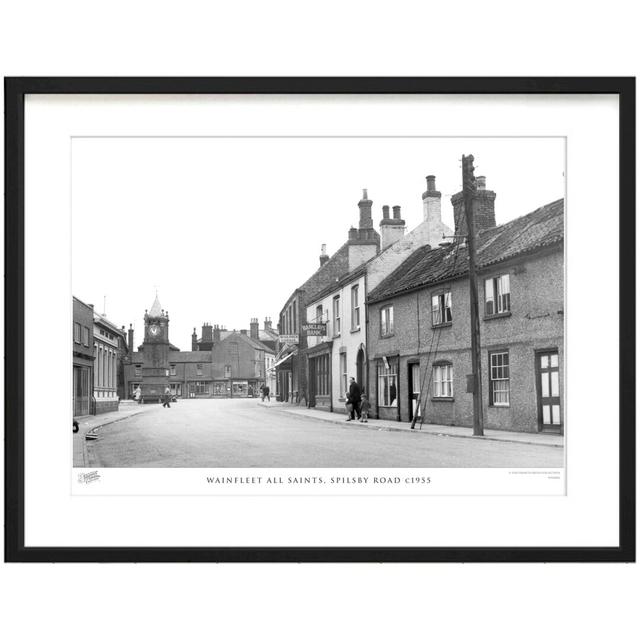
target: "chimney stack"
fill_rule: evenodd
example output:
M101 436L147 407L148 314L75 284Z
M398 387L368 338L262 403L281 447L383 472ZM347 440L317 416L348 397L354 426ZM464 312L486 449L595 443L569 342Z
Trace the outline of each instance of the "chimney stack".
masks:
M429 175L426 177L427 185L427 191L422 194L423 204L423 219L432 223L435 222L441 222L441 193L436 190L435 177L434 175Z
M360 210L359 229L373 229L372 210L373 201L369 200L367 189L363 189L363 196L358 205Z
M245 329L241 329L240 332L241 334L246 336L247 334L247 330Z
M250 336L252 339L259 340L259 323L257 318L252 318L250 324Z
M326 253L326 244L322 244L321 246L320 263L320 267L324 266L329 259L329 257Z
M213 328L210 324L205 322L202 327L202 343L209 343L213 342Z
M473 213L476 231L491 228L496 226L495 215L495 204L496 192L486 189L486 179L483 175L476 178L476 190L473 199ZM464 204L464 196L462 191L451 197L451 202L454 210L455 232L455 236L467 234L467 228Z
M128 346L129 352L133 352L134 350L134 331L132 327L132 324L130 324L128 332Z
M220 342L220 327L218 324L214 325L212 334L213 336L213 342L216 343Z
M358 228L350 227L348 234L348 270L351 271L375 256L379 252L380 246L380 237L377 231L373 228L372 209L373 202L368 198L367 189L363 189L363 194L362 199L357 203L360 211L359 224Z
M381 250L385 250L389 246L393 244L404 236L406 227L405 222L401 217L401 208L397 205L392 207L393 213L393 217L389 218L389 206L385 204L382 208L383 212L383 217L380 223Z
M195 326L193 329L192 340L192 351L198 351L197 334Z
M272 322L271 318L267 317L265 317L264 322L264 329L265 331L272 330Z

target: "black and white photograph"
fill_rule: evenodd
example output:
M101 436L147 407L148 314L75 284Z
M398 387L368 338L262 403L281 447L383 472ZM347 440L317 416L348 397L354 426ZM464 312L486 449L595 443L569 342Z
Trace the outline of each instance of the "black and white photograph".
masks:
M615 546L622 532L621 486L622 406L600 396L627 388L618 350L625 326L609 323L607 360L594 376L593 353L596 290L602 292L612 313L627 300L618 297L618 261L630 257L614 239L627 228L616 214L625 164L618 164L620 110L616 96L600 94L552 96L528 91L532 83L487 79L458 96L459 82L350 79L238 80L59 80L54 94L49 81L24 95L24 321L9 316L8 335L39 335L59 336L46 351L61 365L53 385L41 381L43 346L30 338L24 341L24 409L24 454L25 540L29 547L67 547L74 558L86 547L120 548L124 559L162 548L179 557L196 557L202 548L209 558L333 559L370 558L373 546L395 560L484 557L482 549L509 549L510 557L560 558L579 546ZM586 80L566 87L584 92L596 85ZM504 87L522 92L515 96L494 94Z
M412 137L84 137L71 140L71 212L73 320L73 467L314 468L564 468L564 338L565 140L561 137L448 138Z

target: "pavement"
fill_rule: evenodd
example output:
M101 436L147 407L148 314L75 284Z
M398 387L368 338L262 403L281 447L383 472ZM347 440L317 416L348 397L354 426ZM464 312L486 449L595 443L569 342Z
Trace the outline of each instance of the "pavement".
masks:
M448 467L555 468L564 466L564 449L556 444L563 438L550 441L548 435L534 440L535 434L516 434L499 431L492 442L493 433L485 437L472 437L470 429L430 425L422 430L411 430L408 424L377 420L368 423L346 422L343 414L323 412L274 402L269 405L256 399L181 400L165 410L161 405L139 405L122 403L120 411L81 419L80 432L74 436L75 451L74 464L82 467L229 468L359 468L392 467L413 468ZM458 437L446 437L450 429L463 429ZM528 440L514 441L518 435ZM442 437L424 437L440 433Z
M483 437L474 436L471 427L428 424L416 424L412 431L410 423L369 418L367 424L356 421L347 422L346 413L332 412L276 402L261 402L260 407L267 409L274 409L285 411L290 414L338 424L351 424L377 430L396 431L407 431L442 437L471 438L516 443L560 447L564 447L564 437L558 434L505 431L485 428Z
M91 415L73 418L78 422L79 428L78 432L73 434L73 467L88 467L93 466L91 453L88 449L87 444L94 436L97 437L100 428L107 425L127 419L139 414L157 409L162 406L158 404L148 404L144 405L131 401L121 401L119 405L119 410L96 415Z

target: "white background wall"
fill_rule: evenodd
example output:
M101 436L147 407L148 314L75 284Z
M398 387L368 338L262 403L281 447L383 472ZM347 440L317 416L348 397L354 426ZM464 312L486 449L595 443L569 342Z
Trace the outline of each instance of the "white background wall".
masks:
M0 566L0 600L3 604L3 628L10 638L112 638L116 637L335 638L443 637L506 638L628 637L636 625L640 573L637 566L583 565L285 565L58 565ZM520 6L498 1L427 4L400 0L392 3L330 1L306 9L298 2L248 2L223 5L201 2L114 2L97 5L62 0L55 3L28 1L3 5L0 55L3 75L636 75L639 71L636 26L631 3L613 0L605 5L589 1L579 6L547 0Z

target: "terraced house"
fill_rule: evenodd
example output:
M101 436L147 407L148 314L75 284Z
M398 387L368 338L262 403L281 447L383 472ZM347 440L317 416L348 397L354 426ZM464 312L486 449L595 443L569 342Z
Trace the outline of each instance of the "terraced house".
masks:
M484 183L480 178L474 211L477 228L478 267L482 356L482 391L486 428L526 431L563 431L564 311L564 201L558 200L500 226L495 226L492 192L484 193ZM425 244L416 250L368 295L369 394L373 412L379 418L468 426L473 425L473 397L466 377L471 373L470 311L467 248L463 241L435 248ZM457 236L465 234L462 198L452 197Z

